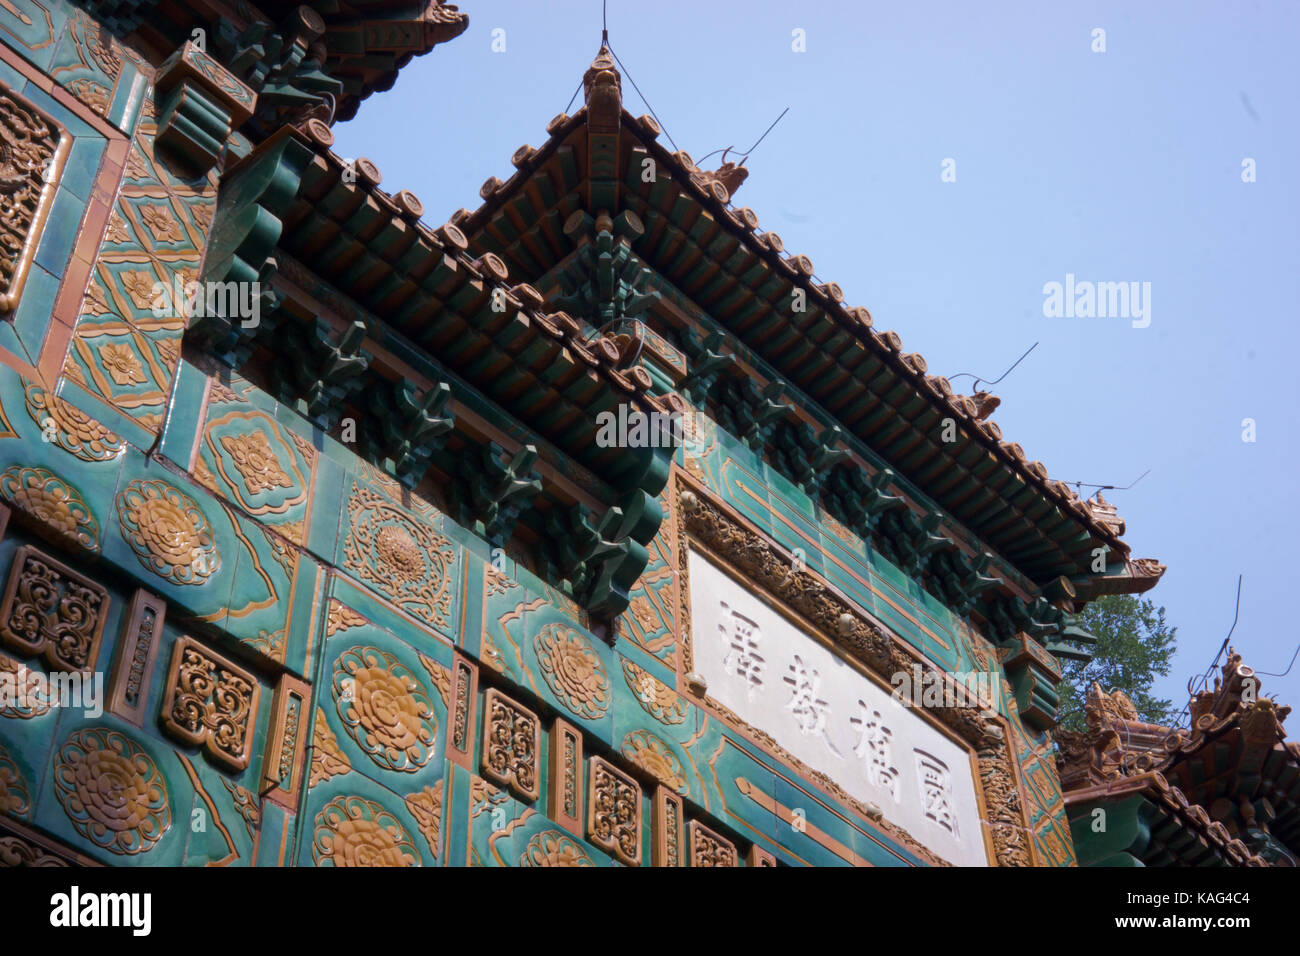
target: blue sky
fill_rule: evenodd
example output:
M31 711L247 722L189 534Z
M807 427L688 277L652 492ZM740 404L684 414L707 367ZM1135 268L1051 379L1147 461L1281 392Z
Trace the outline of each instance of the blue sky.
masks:
M633 2L609 0L610 43L678 146L697 158L725 146L748 147L788 105L791 110L749 159L750 177L735 196L829 280L927 359L932 374L997 376L1034 342L1041 344L995 391L1003 400L993 419L1058 479L1124 485L1151 470L1134 489L1107 493L1125 519L1134 555L1156 557L1170 567L1152 596L1179 629L1173 674L1156 688L1182 706L1187 678L1205 669L1231 626L1237 574L1245 576L1234 644L1257 671L1284 671L1300 639L1289 609L1300 517L1291 488L1297 467L1297 303L1300 299L1300 125L1298 117L1300 5L1289 3L1087 3ZM600 42L600 0L467 0L468 32L410 64L392 91L368 99L356 120L335 127L337 153L374 159L388 189L415 191L435 225L460 207L476 208L484 179L509 176L514 148L544 142L546 122L565 109ZM1138 329L1126 318L1045 318L1043 286L1069 274L1078 280L1150 283L1150 326ZM1299 661L1285 679L1262 677L1263 691L1300 707ZM624 103L635 114L647 112L625 74ZM955 160L956 182L941 181L944 159ZM1246 158L1255 161L1256 182L1241 181ZM1255 442L1242 441L1245 418L1255 420ZM792 51L794 30L804 30L806 52ZM504 30L505 52L491 51L497 28ZM1105 30L1105 52L1093 52L1097 28Z

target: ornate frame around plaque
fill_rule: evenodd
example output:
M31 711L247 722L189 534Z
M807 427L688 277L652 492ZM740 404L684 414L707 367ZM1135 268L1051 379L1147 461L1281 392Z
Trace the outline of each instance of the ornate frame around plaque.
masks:
M10 312L17 306L39 244L72 143L72 138L64 127L6 85L0 84L0 254L0 312Z
M679 582L677 629L684 671L694 671L688 556L694 546L719 559L769 605L778 607L830 641L840 655L855 660L884 681L897 672L909 673L917 662L928 671L934 666L909 654L897 640L813 572L795 569L782 549L752 527L717 496L675 465L673 472ZM981 834L989 862L1002 866L1034 866L1032 843L1006 719L984 714L980 708L935 708L931 714L954 741L973 754L979 767L974 779L985 833ZM760 729L751 726L701 689L691 694L723 722L808 777L920 858L938 866L947 864L904 829L876 816L873 811L828 777L810 768Z

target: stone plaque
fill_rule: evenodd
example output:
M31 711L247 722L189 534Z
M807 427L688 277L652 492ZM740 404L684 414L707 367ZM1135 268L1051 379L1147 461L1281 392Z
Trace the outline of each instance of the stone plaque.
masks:
M811 768L828 776L860 801L879 805L886 819L904 829L939 856L957 865L988 865L970 752L947 736L918 709L906 704L767 604L696 550L691 550L689 566L695 669L707 680L707 694L765 733Z

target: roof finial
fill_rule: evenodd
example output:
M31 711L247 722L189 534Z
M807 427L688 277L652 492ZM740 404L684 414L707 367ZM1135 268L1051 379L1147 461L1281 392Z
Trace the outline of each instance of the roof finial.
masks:
M613 124L616 128L621 111L621 78L608 45L603 44L583 77L584 99L588 108L589 123L597 126Z

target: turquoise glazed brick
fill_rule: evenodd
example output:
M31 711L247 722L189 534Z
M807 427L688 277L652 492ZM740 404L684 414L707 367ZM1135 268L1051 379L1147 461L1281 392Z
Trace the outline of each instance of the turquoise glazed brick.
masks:
M160 453L183 469L189 470L196 443L195 439L202 425L200 419L204 409L204 397L207 386L207 376L199 369L183 359L179 363L175 372L161 439Z
M825 575L829 583L852 603L869 614L876 615L876 598L863 578L867 577L863 569L844 566L831 559L828 554L824 563ZM856 575L851 572L857 571Z
M451 520L369 466L360 466L344 481L343 511L337 546L332 563L362 586L448 639L454 639L460 615L463 554L441 530ZM411 569L394 567L388 541L410 543Z
M325 573L320 564L303 551L297 553L297 571L290 599L290 615L287 625L287 644L283 664L291 672L305 679L311 680L312 649L317 646L317 635L320 630L320 623L325 613L324 591L325 583Z
M471 774L467 769L447 762L447 782L444 786L443 806L443 845L441 859L446 866L463 866L468 864L470 833Z
M38 354L51 321L54 303L59 289L60 279L41 266L39 261L30 268L13 324L29 355ZM58 234L42 240L42 251L50 247L47 242L57 246L62 244L62 240ZM63 257L65 263L70 246L64 249ZM62 273L62 264L57 269Z
M316 705L353 771L384 785L411 791L442 780L448 713L436 673L449 677L452 655L449 646L417 647L370 623L344 628L326 639ZM388 716L388 701L396 701L407 718L399 728Z
M14 93L22 94L28 81L26 77L19 71L5 62L0 62L0 81Z
M525 638L515 641L516 628L505 629L509 645L501 648L507 672L519 673L517 682L531 687L542 700L588 734L613 746L613 695L616 681L623 681L616 656L608 645L572 621L568 616L551 604L526 612L523 619ZM579 682L573 681L574 667L580 672L587 667L592 668L590 679Z
M802 488L796 485L765 461L763 468L770 488L773 502L780 501L806 518L815 520L817 510L813 501Z
M133 452L125 456L104 537L104 557L142 585L202 621L217 627L229 614L232 588L241 548L240 531L235 519L204 489L194 485L158 463ZM165 498L184 510L196 531L196 545L202 549L202 562L183 567L155 560L137 529L143 502L154 498Z
M307 547L317 557L330 563L334 561L341 524L345 518L345 508L335 505L344 501L344 486L347 476L343 467L326 454L318 454L313 479L313 500L320 505L314 505L309 516Z
M40 246L36 258L36 264L56 276L62 276L71 254L86 206L86 200L61 183L56 193L50 216L42 233ZM48 303L53 306L53 298ZM99 140L101 147L104 141Z
M688 799L700 803L708 785L705 781L710 769L698 765L694 755L686 747L690 740L690 714L685 714L682 724L664 725L640 706L620 673L615 678L615 702L613 707L612 736L615 750L634 765L641 768L648 777L662 783L671 790Z
M33 83L29 83L23 94L34 105L60 123L74 137L102 137L101 132L76 116L51 96Z
M489 543L473 531L465 528L450 519L444 523L443 533L466 551L475 555L483 562L491 560L493 549ZM514 560L503 553L497 558L497 564L502 572L513 578L517 577Z
M292 865L294 850L292 837L296 822L296 816L272 801L264 800L261 803L261 821L257 849L257 854L254 865L261 867L285 866ZM282 845L285 853L285 859L281 860Z
M728 820L728 826L745 839L766 846L765 841L777 840L782 824L762 798L772 798L775 792L775 777L770 766L771 760L754 745L739 739L718 720L701 711L701 731L688 748L693 764L699 768L704 787L698 805L713 818Z
M649 653L632 641L621 635L613 647L619 656L646 671L656 678L670 687L676 686L676 672L675 668Z
M106 119L129 137L134 134L141 118L145 99L150 93L148 80L131 62L124 61L107 113Z
M472 860L481 866L502 867L553 865L557 855L562 852L572 859L581 860L592 866L618 866L608 855L585 840L569 834L542 814L529 812L530 808L501 791L470 807L470 852ZM642 865L649 864L643 846ZM644 840L646 829L643 825L642 834Z
M774 493L770 499L772 511L771 519L771 532L774 539L788 551L793 558L802 558L805 569L820 574L824 571L822 555L819 548L821 537L819 530L808 518L792 508Z
M4 349L31 365L32 360L28 353L12 323L8 322L0 322L0 347Z
M13 49L36 67L43 70L48 67L54 57L57 41L62 31L66 15L57 4L53 4L47 9L25 0L13 0L13 6L23 13L21 19L9 8L0 9L0 19L5 31L5 42Z
M218 506L218 516L231 531L234 545L228 554L233 565L228 611L220 625L229 634L250 648L281 665L286 658L289 640L288 631L294 627L293 614L297 607L292 599L300 575L305 577L304 588L314 587L314 567L298 560L297 550L277 534L265 532L264 527L229 508Z
M803 816L792 822L780 821L780 842L817 865L853 866L855 827L848 822L846 810L833 810L828 800L820 799L816 789L806 784L798 785L778 774L774 782L774 797L777 803L794 811L801 811ZM835 843L834 849L827 847L809 835L814 827Z
M464 565L465 570L462 597L462 606L465 610L455 641L468 655L478 658L481 653L480 642L484 627L494 606L499 607L502 613L508 612L509 588L503 590L504 600L499 594L487 595L486 565L483 558L467 550ZM506 578L506 583L512 579Z
M868 821L859 820L857 826L853 831L853 847L858 856L873 866L925 866L929 864L879 830Z
M0 722L0 766L6 774L9 799L8 815L23 822L31 822L40 802L44 768L49 759L58 720L58 711L48 711L43 715L26 719L10 719ZM6 710L6 716L13 715Z
M246 867L254 864L255 831L252 814L262 801L255 793L238 784L230 785L223 774L206 765L202 759L190 756L190 767L198 777L207 797L196 791L188 813L182 821L190 832L182 865L189 866L217 865Z
M60 187L83 200L88 200L108 142L101 138L83 137L75 140L60 180Z

